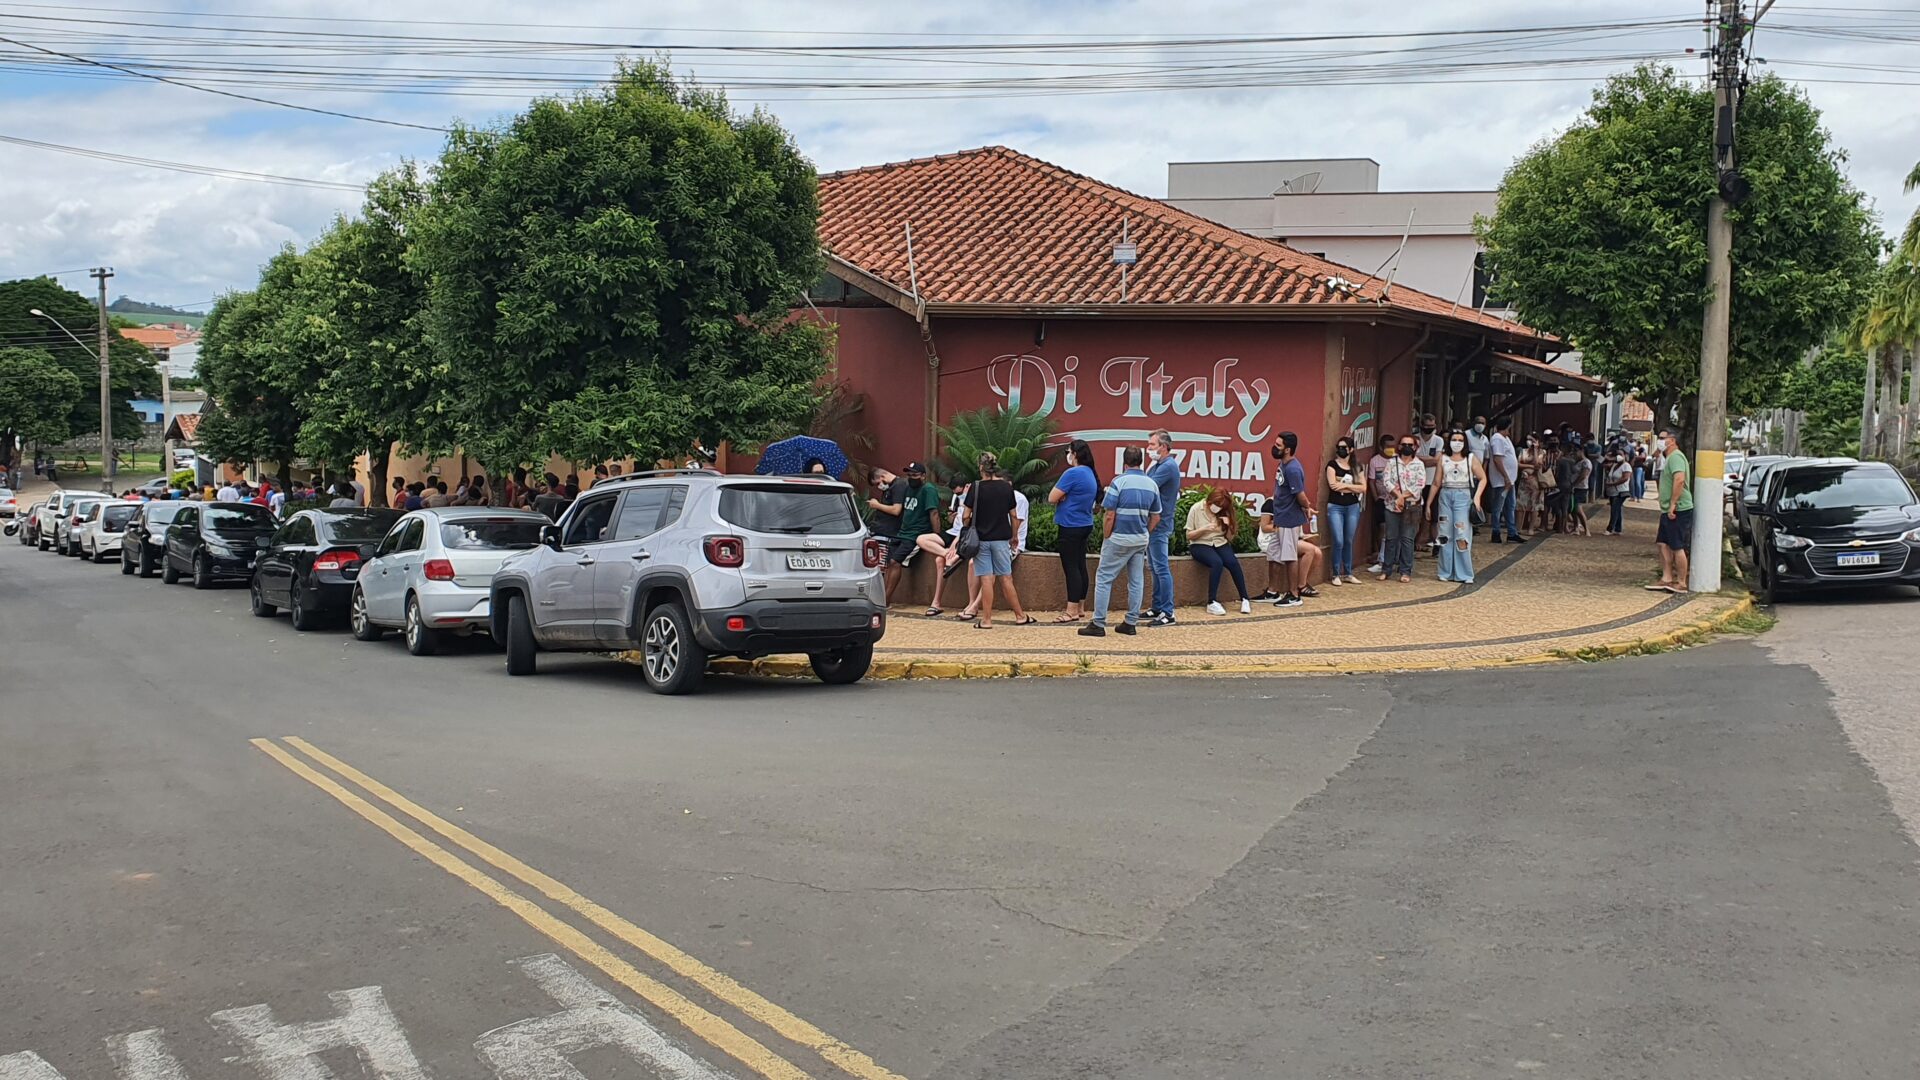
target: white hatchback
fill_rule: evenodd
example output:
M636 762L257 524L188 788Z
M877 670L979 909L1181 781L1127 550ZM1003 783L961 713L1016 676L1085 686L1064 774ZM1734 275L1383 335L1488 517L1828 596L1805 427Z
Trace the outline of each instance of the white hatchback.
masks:
M79 556L98 563L120 555L128 521L140 510L142 503L120 500L102 501L84 505L80 524L72 530L69 546Z
M490 592L493 574L508 556L539 545L541 527L552 523L545 515L528 511L487 507L447 507L415 510L398 520L368 556L359 573L350 607L354 637L364 641L378 640L389 628L401 629L410 653L431 656L448 633L463 635L488 628L491 615Z

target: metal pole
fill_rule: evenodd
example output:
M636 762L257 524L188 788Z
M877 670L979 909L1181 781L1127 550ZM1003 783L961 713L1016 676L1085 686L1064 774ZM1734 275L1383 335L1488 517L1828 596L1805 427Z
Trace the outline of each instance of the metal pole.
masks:
M89 274L98 281L98 341L100 416L100 433L102 452L102 488L111 495L115 487L116 469L112 430L109 348L109 331L107 308L107 280L114 275L110 267L94 268Z
M1703 326L1693 483L1695 519L1690 557L1689 586L1693 592L1716 593L1721 586L1721 552L1723 537L1726 419L1732 280L1731 250L1734 233L1721 187L1708 207L1708 297ZM1737 109L1743 24L1739 0L1719 0L1719 42L1716 50L1714 143L1717 181L1734 170L1734 120Z

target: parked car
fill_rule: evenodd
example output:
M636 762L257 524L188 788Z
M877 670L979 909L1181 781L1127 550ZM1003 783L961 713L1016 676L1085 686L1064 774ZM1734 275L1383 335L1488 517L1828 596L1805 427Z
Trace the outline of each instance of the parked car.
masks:
M363 547L381 539L401 516L400 511L378 508L307 509L291 516L273 535L267 549L258 558L250 583L251 609L255 616L270 617L286 607L296 631L318 629L326 613L345 611L364 563Z
M161 570L163 583L172 584L190 573L195 588L207 589L222 581L250 581L258 553L268 542L279 525L268 508L249 503L187 503L177 512L167 528Z
M5 530L7 535L16 535L20 544L29 546L37 544L39 515L44 502L33 504L7 524Z
M105 562L109 555L117 556L121 550L126 525L141 507L140 503L121 500L104 500L88 504L71 545L78 549L78 554L97 564Z
M1726 499L1738 523L1741 512L1741 495L1747 477L1764 474L1755 472L1772 463L1789 459L1783 455L1741 455L1736 459L1735 453L1728 453L1724 490Z
M81 553L75 541L75 534L83 520L87 507L107 500L105 496L97 493L75 495L67 499L63 511L56 517L53 545L55 551L63 556L76 557Z
M1920 501L1904 477L1889 465L1877 462L1796 462L1776 468L1769 482L1767 499L1753 514L1759 599L1768 604L1796 591L1878 584L1906 584L1920 587Z
M492 580L492 635L504 644L509 674L533 674L536 651L640 650L645 682L659 694L686 693L700 686L708 657L807 653L818 676L828 683L850 683L864 677L886 625L880 541L868 537L849 485L825 479L736 476L697 470L663 470L600 483L581 495L557 523L543 529L541 546L508 557Z
M150 479L131 490L148 498L158 499L166 497L171 489L170 479L164 475Z
M20 510L16 492L10 488L0 486L0 518L11 520L17 516Z
M1769 456L1751 460L1735 491L1732 503L1737 533L1742 543L1752 546L1751 518L1753 510L1765 502L1768 480L1774 470L1788 463L1849 462L1855 460L1847 457L1817 458L1782 456Z
M46 551L53 547L56 536L56 524L61 516L67 509L69 501L81 498L102 498L99 493L61 489L55 491L40 507L36 515L35 542L39 550Z
M156 571L164 554L166 529L180 510L189 504L182 501L151 501L137 505L137 510L124 529L121 547L121 570L124 575L138 573L141 577L151 577Z
M400 628L409 651L415 655L433 655L447 635L490 630L492 576L510 555L538 546L542 527L551 523L543 513L484 507L450 507L418 510L405 515L380 542L359 577L352 600L351 623L356 638L367 641L378 640L388 628Z

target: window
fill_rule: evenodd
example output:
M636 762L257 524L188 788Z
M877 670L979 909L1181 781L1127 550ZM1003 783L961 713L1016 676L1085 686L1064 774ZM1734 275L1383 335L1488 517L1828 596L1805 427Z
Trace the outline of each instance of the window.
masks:
M290 543L311 546L317 544L317 533L313 518L309 517L301 517L292 523L293 531Z
M464 518L441 522L440 535L442 546L450 550L523 550L537 546L543 522L524 518Z
M638 488L628 493L619 514L618 523L611 538L616 541L639 539L658 531L662 524L662 513L667 503L670 490L667 485L653 485Z
M166 502L144 504L144 521L148 524L163 525L173 520L184 508L180 503Z
M1780 491L1779 509L1783 511L1838 510L1878 507L1900 507L1914 504L1915 498L1902 476L1888 466L1862 465L1836 468L1795 468L1785 472Z
M1475 255L1472 266L1472 307L1478 309L1487 306L1491 281L1491 275L1489 271L1485 252L1480 252Z
M298 542L294 539L298 523L297 519L285 525L274 534L271 540L272 547L280 547L290 545Z
M767 533L844 535L862 531L862 524L848 491L834 487L795 484L735 485L724 488L720 495L718 512L721 519L744 530Z
M387 534L396 519L391 511L333 515L316 522L319 529L324 529L327 544L355 545L379 541Z
M597 498L583 499L576 505L567 525L567 531L562 543L568 546L601 542L605 538L617 501L615 494Z
M124 503L107 504L103 514L104 520L104 527L109 531L116 532L123 531L127 523L139 509L138 504Z
M402 546L407 533L411 527L419 522L419 518L410 518L395 526L383 537L376 551L376 557L404 550Z
M198 509L193 507L183 507L174 519L174 523L188 529L197 527Z
M272 528L277 523L267 508L249 504L221 504L206 507L203 514L205 527L215 532L226 530L256 530Z
M401 528L396 550L403 552L415 551L421 548L424 535L424 519L416 517L404 524Z
M659 527L663 529L673 524L679 520L689 489L686 485L674 485L670 487L670 494L664 515Z

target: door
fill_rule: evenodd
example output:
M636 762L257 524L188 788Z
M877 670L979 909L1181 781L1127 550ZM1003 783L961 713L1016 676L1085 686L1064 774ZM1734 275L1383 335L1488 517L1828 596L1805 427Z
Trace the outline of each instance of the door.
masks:
M303 551L309 558L315 534L311 518L298 515L276 532L269 548L255 566L263 595L272 602L290 604L292 591L299 578Z
M650 538L670 523L685 497L687 485L656 483L634 488L626 493L594 575L595 632L600 644L610 647L630 647L635 644L629 627L633 617L634 590L640 576L652 566L659 555L649 548Z
M387 625L400 625L404 619L404 602L412 575L418 574L425 523L423 516L413 515L401 520L382 538L372 565L360 573L359 582L370 620Z
M192 557L198 543L200 507L188 507L181 510L167 530L164 557L165 561L172 564L177 571L185 572L191 568Z
M530 587L533 595L532 617L540 626L541 639L564 645L590 645L597 641L594 580L596 564L606 555L607 540L621 493L613 492L602 495L582 495L562 521L562 551L548 552L534 572Z

